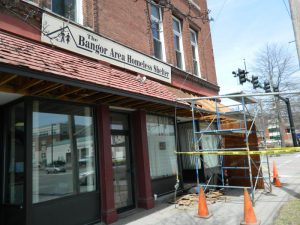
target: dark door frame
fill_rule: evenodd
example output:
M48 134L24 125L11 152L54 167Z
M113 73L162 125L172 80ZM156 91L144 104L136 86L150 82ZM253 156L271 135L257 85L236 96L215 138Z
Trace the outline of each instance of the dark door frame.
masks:
M117 209L117 213L121 213L135 208L136 206L136 200L135 181L135 177L133 159L133 148L132 144L133 142L133 138L132 131L133 133L132 126L133 128L131 121L132 123L132 115L130 112L118 110L110 110L111 115L112 114L115 114L126 115L127 118L128 128L127 130L112 130L111 128L111 135L123 135L128 137L128 154L129 152L128 159L130 160L129 167L130 165L131 184L132 196L132 200L133 204L128 206Z

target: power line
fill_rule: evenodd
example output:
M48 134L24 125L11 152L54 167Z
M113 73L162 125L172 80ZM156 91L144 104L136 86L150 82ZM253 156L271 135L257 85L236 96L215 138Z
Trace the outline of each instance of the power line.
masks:
M283 3L288 14L290 18L292 18L291 15L291 14L287 5L285 1L286 0L282 0Z
M219 17L224 9L225 7L225 6L229 0L224 0L222 5L219 11L216 16L216 19L213 20L215 23ZM204 40L202 49L204 49L204 45L205 46L208 39L211 34L211 28L210 28L208 33ZM184 80L181 84L181 86L180 90L182 90L182 88L185 83L187 79L190 75L188 72Z

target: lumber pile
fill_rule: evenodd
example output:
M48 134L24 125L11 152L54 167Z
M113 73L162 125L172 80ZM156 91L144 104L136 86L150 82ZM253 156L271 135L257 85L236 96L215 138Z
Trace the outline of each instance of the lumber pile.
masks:
M176 201L176 205L180 208L184 208L191 207L198 204L198 198L199 198L197 194L188 194L183 196L182 196ZM206 199L208 203L213 204L217 202L218 201L223 201L227 199L221 191L217 191L211 190L207 193L206 194Z

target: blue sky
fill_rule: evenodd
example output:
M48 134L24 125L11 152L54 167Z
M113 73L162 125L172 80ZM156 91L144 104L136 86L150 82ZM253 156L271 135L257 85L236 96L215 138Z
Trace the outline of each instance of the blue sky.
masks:
M291 20L284 4L284 1L289 8L288 0L207 0L209 9L211 10L210 16L214 18L214 21L210 23L213 42L214 55L217 74L218 79L218 83L221 88L220 94L241 90L242 87L238 84L238 79L233 77L232 72L238 68L244 68L243 59L246 59L247 68L251 73L251 67L254 63L255 55L259 50L268 43L277 43L286 47L296 58L296 47L294 42L288 43L295 40ZM300 76L300 72L296 73Z

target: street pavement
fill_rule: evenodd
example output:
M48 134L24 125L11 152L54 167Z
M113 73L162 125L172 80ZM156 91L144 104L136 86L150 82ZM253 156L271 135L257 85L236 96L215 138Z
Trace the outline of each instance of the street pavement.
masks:
M160 225L192 225L196 224L207 225L231 225L240 224L243 219L243 211L244 207L243 196L243 191L235 189L233 190L229 190L226 194L226 201L222 201L212 204L208 204L209 212L213 214L209 219L202 219L195 217L197 210L197 206L192 207L185 209L179 209L174 206L167 203L159 203L157 200L155 209L147 210L137 209L120 215L119 220L112 225ZM257 219L261 221L261 225L273 225L282 205L292 198L300 198L300 170L300 153L292 153L294 154L283 155L270 157L270 168L272 174L272 165L273 159L276 163L282 187L280 188L272 186L272 193L266 193L262 190L257 190L255 194L255 210Z

